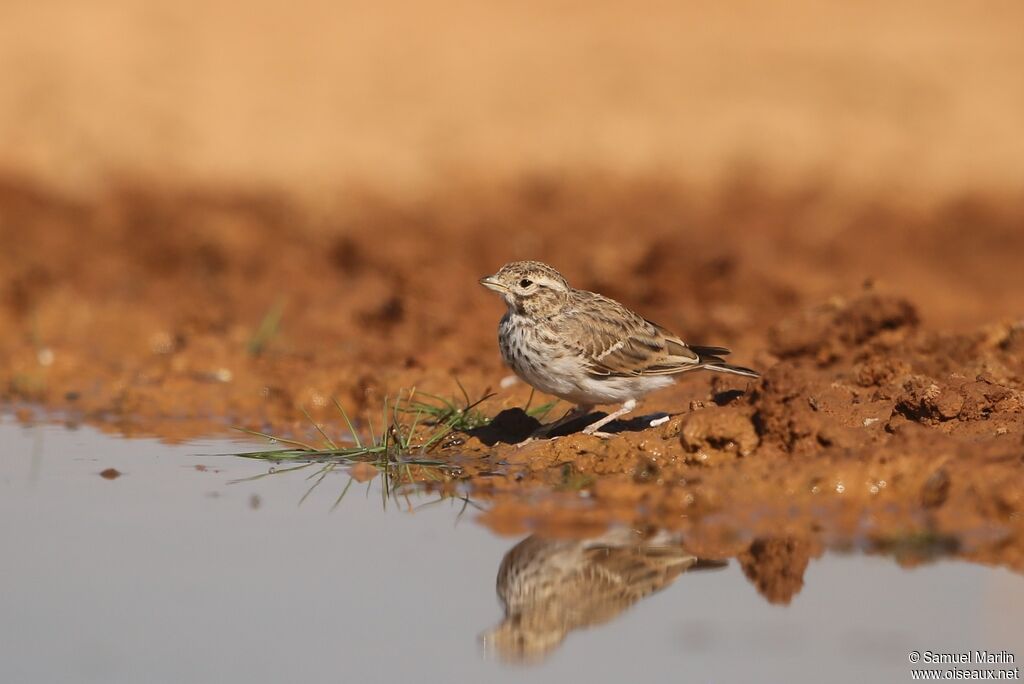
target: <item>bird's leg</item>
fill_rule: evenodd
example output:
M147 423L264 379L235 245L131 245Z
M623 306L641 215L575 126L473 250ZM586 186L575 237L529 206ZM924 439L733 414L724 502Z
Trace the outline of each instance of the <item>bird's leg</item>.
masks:
M600 428L617 419L629 413L635 409L637 403L635 399L629 399L617 410L600 419L584 428L582 433L604 438L608 438L613 435L605 432L601 432Z

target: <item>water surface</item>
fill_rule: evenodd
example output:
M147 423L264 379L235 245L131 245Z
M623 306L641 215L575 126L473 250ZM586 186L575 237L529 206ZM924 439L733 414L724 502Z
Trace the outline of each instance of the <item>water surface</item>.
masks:
M336 509L331 509L348 476L335 472L299 506L310 484L304 471L236 482L268 471L267 463L210 454L248 449L252 444L212 441L170 446L151 440L123 440L86 428L22 427L9 420L0 423L0 535L4 550L0 604L0 682L314 682L605 681L808 682L910 681L910 650L1006 649L1024 657L1024 580L1007 570L949 561L903 570L891 558L828 554L809 563L803 588L787 607L767 603L733 561L725 569L683 573L666 587L595 627L571 631L534 664L511 664L482 647L479 637L504 619L494 586L503 556L521 539L496 536L474 522L475 508L425 494L382 502L378 481L354 486ZM109 468L121 473L111 480L98 474Z

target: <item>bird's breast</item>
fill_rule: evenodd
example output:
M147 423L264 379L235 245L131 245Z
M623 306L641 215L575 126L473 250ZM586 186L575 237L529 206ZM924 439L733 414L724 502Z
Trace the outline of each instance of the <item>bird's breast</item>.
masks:
M499 329L499 344L503 358L508 366L520 377L534 387L548 393L560 395L566 391L567 380L564 376L568 373L575 375L579 372L576 364L572 364L572 368L566 368L567 350L559 342L557 336L545 326L545 322L536 320L510 312L502 319Z

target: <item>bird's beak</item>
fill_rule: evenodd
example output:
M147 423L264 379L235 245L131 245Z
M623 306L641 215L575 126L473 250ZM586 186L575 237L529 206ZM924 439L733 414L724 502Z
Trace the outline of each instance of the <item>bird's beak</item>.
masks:
M507 289L498 280L494 275L484 277L479 280L480 284L489 289L498 292L503 292Z

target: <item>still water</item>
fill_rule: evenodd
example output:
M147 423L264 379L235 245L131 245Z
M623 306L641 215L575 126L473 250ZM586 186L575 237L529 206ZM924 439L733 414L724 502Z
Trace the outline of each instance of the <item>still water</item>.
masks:
M529 663L511 663L492 644L505 615L494 588L503 558L522 539L498 537L474 522L476 509L426 495L382 503L378 480L356 486L331 510L348 477L335 472L299 506L310 484L303 471L245 481L268 470L268 464L215 454L250 449L254 444L221 440L170 446L151 440L123 440L87 428L25 427L0 419L0 578L0 682L464 682L672 681L727 682L911 681L909 651L1006 650L1024 658L1024 578L1003 569L946 561L905 571L889 558L828 554L809 563L803 588L787 607L767 603L732 560L726 568L682 571L683 561L650 597L585 616L593 588L552 594L549 605L586 627L534 625ZM554 548L535 540L553 564L574 562L585 545ZM111 480L98 474L112 468L122 473Z

